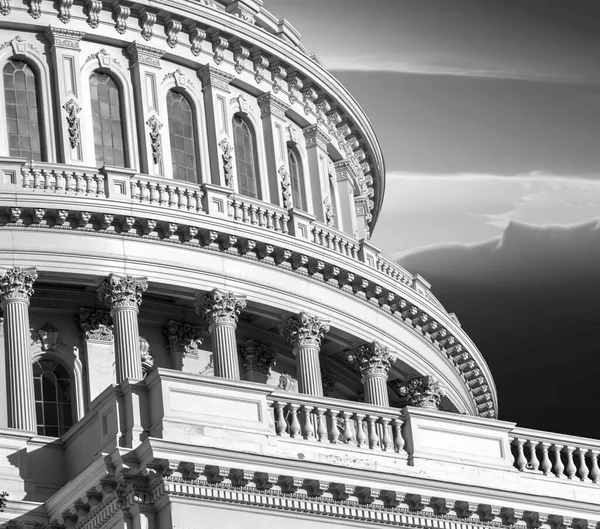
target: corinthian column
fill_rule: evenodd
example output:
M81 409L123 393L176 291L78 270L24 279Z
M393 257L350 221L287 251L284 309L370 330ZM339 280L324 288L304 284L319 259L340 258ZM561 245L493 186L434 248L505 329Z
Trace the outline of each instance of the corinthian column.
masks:
M293 351L297 361L297 368L298 388L299 392L316 396L323 396L323 387L319 356L322 337L329 331L329 324L318 317L302 312L289 318L278 326L280 334L293 346Z
M147 278L135 278L129 275L124 277L111 274L103 280L98 290L99 299L109 307L113 322L115 357L116 379L117 384L129 378L141 380L143 376L138 321L138 315L143 293L147 288Z
M370 344L360 346L354 351L348 355L348 358L360 376L364 387L364 397L366 403L381 406L389 407L389 399L387 389L387 380L389 371L393 361L393 356L386 347L382 346L379 342L375 341Z
M240 372L235 333L240 312L247 305L245 296L214 289L207 294L198 293L194 304L197 312L203 319L209 323L209 331L212 335L214 371L215 376L236 380L240 380Z
M6 367L6 384L8 411L8 427L18 429L36 432L36 422L33 385L33 374L30 350L30 330L28 310L30 298L34 291L33 284L37 276L35 269L23 269L14 267L7 270L0 277L0 305L4 314L4 332Z

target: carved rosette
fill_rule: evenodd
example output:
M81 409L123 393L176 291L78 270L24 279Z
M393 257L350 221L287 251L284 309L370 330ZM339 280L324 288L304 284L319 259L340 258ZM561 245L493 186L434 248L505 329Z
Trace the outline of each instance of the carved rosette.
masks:
M180 354L184 357L189 356L197 356L199 347L202 343L201 330L188 324L184 324L174 321L169 321L167 325L164 329L164 333L167 338L168 342L169 351L171 355Z
M134 277L129 275L125 276L118 276L114 274L110 274L107 278L103 279L97 291L100 300L108 306L111 310L124 308L128 308L138 310L142 300L142 296L148 287L147 278Z
M111 315L108 311L96 310L91 310L83 308L79 308L79 313L76 319L86 340L111 341L113 340L113 323Z
M24 300L28 302L34 291L33 284L37 278L37 273L35 268L23 269L16 266L5 271L0 277L0 302L3 303L13 300Z
M271 368L275 365L276 353L275 351L251 340L249 340L240 346L240 350L242 359L242 366L245 374L254 371L265 375L269 375Z
M293 347L306 346L312 346L320 349L322 337L330 330L329 324L316 316L303 312L291 317L278 325L279 332Z
M246 300L245 296L217 289L215 289L205 294L197 294L194 305L197 313L210 325L222 323L227 323L237 327L239 314L246 305Z
M389 351L387 347L382 346L379 342L375 341L370 344L360 346L355 350L348 354L347 358L360 376L363 377L370 375L378 375L386 377L393 363L393 355Z
M396 380L389 384L398 395L407 399L407 404L411 406L439 409L442 398L446 395L446 391L437 380L430 376L422 376L403 382Z

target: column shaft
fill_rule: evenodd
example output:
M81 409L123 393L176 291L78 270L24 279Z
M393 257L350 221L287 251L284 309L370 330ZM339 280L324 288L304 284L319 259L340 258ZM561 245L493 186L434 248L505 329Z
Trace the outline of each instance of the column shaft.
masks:
M387 389L387 376L382 374L371 374L363 377L362 381L364 386L364 397L366 403L385 407L389 407L389 399Z
M130 378L141 380L143 375L140 351L140 344L138 322L138 309L130 307L120 307L112 310L111 313L113 319L114 333L116 380L118 385L124 380Z
M36 431L36 422L33 383L33 373L30 350L30 339L28 307L30 303L23 299L8 299L1 304L4 314L4 330L8 411L8 426L12 428L30 431Z
M317 396L323 396L323 389L319 356L319 347L308 345L299 345L294 349L297 365L298 391L301 393Z
M230 323L216 323L211 325L209 329L211 333L213 342L213 352L214 372L215 376L236 380L240 380L240 370L235 336L236 326Z

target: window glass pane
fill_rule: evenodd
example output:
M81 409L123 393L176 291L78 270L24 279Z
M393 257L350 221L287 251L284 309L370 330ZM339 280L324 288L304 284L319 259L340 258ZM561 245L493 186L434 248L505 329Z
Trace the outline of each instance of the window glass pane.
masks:
M192 108L190 104L183 94L170 90L167 94L167 107L169 134L171 149L173 176L174 179L198 182L198 177L196 151L196 140L194 132L194 117Z
M306 202L304 182L301 162L299 156L292 147L288 147L288 159L290 171L290 177L292 189L292 199L294 208L306 211Z
M243 195L255 198L260 198L260 184L258 178L258 164L256 156L256 145L254 133L244 119L236 115L233 120L234 142L237 170L237 176L239 193Z
M73 424L72 391L72 385L68 370L63 365L52 359L43 358L35 362L33 366L37 430L40 434L58 437L65 433Z
M96 162L99 166L104 165L125 166L123 136L123 125L121 115L121 107L118 87L110 76L99 72L93 72L90 78L91 111L92 109Z
M20 157L41 161L42 157L40 135L40 121L35 73L26 62L12 60L7 62L3 70L4 96L5 109L8 120L7 129L9 144L9 156Z

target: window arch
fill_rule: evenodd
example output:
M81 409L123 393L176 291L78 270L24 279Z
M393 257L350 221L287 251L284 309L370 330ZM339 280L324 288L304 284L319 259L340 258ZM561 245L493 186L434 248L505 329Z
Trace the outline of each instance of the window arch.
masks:
M37 425L37 434L58 437L65 433L73 424L74 411L73 406L73 392L72 381L67 368L58 361L52 358L43 357L36 360L33 365L35 401Z
M38 91L38 83L35 72L25 61L10 59L3 68L3 77L4 93L9 149L9 155L19 157L41 161L45 158L42 145L40 113Z
M288 160L292 190L293 207L307 212L307 204L305 186L302 162L299 154L296 148L291 145L288 145Z
M197 153L196 155L197 144L194 123L194 115L192 106L186 97L181 93L170 89L167 93L167 111L172 162L173 178L197 183L199 181L198 174Z
M261 194L258 165L256 142L255 132L247 120L236 114L233 119L233 131L237 172L238 190L240 194L254 198L261 198Z
M124 167L126 163L124 144L124 134L121 105L121 94L118 86L110 75L95 70L90 77L90 92L96 163L100 165L110 165L120 167Z

